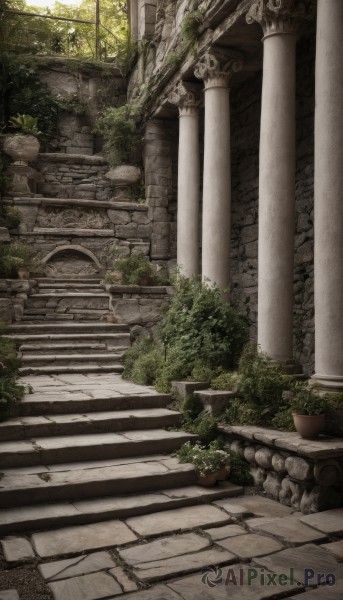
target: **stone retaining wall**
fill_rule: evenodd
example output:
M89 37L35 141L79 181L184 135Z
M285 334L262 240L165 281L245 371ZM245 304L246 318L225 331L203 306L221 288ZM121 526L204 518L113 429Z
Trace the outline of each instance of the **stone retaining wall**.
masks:
M137 286L122 286L106 285L105 287L110 295L110 306L118 323L124 323L130 326L131 335L133 339L145 333L152 333L161 319L162 315L162 309L166 304L173 291L173 287L157 286L151 286L147 287Z
M0 318L1 322L8 323L15 321L20 321L23 315L25 302L29 296L36 292L38 288L37 282L34 280L6 279L0 279Z
M296 433L290 433L250 426L223 426L219 428L224 433L231 450L244 458L250 466L250 472L257 487L271 497L283 504L306 513L311 513L342 506L343 496L343 442L342 438L321 437L316 440L304 440Z

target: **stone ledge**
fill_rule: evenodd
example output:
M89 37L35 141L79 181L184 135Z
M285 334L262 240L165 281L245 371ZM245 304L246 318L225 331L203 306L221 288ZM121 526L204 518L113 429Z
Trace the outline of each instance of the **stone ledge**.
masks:
M145 204L130 202L117 202L98 200L80 199L76 198L72 199L60 198L51 198L39 196L35 197L15 197L12 199L5 199L3 203L7 204L22 205L41 206L45 204L53 206L65 206L69 208L73 206L96 208L101 208L130 211L139 211L148 212L149 207Z
M129 294L131 295L135 294L151 295L149 294L158 295L168 295L171 293L170 290L173 290L172 286L147 286L125 285L116 285L106 284L105 288L109 293L121 295L123 294Z
M68 162L72 163L76 162L88 164L103 165L108 165L108 162L103 156L97 155L73 154L59 153L38 153L38 162L46 161L47 162Z

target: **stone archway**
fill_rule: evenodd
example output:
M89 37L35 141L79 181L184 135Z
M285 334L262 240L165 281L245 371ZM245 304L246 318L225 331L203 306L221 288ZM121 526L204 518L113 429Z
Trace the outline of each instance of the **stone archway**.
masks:
M64 245L56 248L47 255L42 261L45 266L45 271L46 275L54 277L67 277L65 278L100 276L102 273L102 267L97 257L89 250L80 245Z

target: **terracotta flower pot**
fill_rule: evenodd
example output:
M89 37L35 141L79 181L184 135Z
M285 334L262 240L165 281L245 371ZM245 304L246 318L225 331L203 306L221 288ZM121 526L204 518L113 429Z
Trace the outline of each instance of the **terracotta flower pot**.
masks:
M316 438L319 434L325 427L325 414L313 415L301 415L293 413L293 417L294 423L296 430L302 438L307 439L311 439Z
M226 466L224 466L215 473L216 479L218 481L224 481L228 478L230 471L230 469Z
M22 162L20 161L30 162L35 161L38 155L40 146L38 139L32 135L26 135L22 134L12 135L10 134L5 136L3 147L3 151L9 156L16 162Z
M201 472L197 472L197 483L202 486L205 487L212 487L216 482L217 481L215 473L203 474Z

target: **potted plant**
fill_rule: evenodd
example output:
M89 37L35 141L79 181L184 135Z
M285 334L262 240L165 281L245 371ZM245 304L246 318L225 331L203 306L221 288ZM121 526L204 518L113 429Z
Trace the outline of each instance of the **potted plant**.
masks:
M312 439L318 436L325 426L325 416L328 406L327 397L316 392L312 389L302 386L297 386L295 390L294 394L291 400L291 405L294 424L297 432L305 439Z
M19 279L29 279L30 271L37 272L41 270L41 264L37 257L34 249L27 245L19 243L9 243L2 247L1 257L1 262L5 270L7 269L9 277L13 277L16 273Z
M43 133L38 128L38 119L29 115L18 115L11 118L9 122L9 127L18 131L12 134L6 134L4 139L3 148L4 152L12 158L16 162L22 163L24 161L25 163L35 161L39 152L40 144L37 138Z
M200 485L207 487L213 486L218 481L222 481L228 478L230 470L229 465L230 461L230 457L229 453L218 448L217 444L213 441L207 449L197 442L193 447L189 441L180 448L176 455L181 463L192 463L196 469L197 480Z

